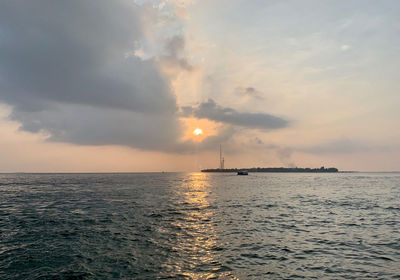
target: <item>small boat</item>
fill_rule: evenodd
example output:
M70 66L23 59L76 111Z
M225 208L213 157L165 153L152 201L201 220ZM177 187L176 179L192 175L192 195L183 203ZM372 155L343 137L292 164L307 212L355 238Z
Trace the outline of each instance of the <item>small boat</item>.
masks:
M239 171L238 170L237 175L248 175L248 172L246 171Z

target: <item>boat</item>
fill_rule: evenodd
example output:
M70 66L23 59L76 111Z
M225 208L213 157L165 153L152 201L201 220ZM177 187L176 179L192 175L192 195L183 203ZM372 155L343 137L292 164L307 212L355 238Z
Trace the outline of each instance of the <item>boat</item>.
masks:
M239 171L238 170L237 175L248 175L248 172L246 171Z

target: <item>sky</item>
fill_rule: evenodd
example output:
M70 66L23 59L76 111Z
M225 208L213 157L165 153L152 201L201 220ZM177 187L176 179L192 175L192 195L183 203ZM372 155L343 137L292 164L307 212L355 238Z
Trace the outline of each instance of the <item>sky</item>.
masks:
M194 171L219 167L219 148L222 144L226 168L257 167L336 167L342 170L375 171L400 171L400 85L398 81L398 67L400 60L400 2L396 0L295 0L77 0L63 1L41 0L6 0L0 3L0 172L130 172L153 171ZM199 128L202 134L192 132Z

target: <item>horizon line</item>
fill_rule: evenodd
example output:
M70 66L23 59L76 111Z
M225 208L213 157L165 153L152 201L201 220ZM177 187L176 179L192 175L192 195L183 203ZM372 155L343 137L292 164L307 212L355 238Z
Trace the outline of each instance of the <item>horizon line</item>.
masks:
M139 173L194 173L201 172L201 170L196 171L16 171L4 172L0 171L0 174L121 174L126 173L124 174ZM341 170L333 173L400 173L400 171L370 171L350 170ZM253 172L249 171L252 173L287 173L285 172ZM301 172L286 172L289 173L303 173Z

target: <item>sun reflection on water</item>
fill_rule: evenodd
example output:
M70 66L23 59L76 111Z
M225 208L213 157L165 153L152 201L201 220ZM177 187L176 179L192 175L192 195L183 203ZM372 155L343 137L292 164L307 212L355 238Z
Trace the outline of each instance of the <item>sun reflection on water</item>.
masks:
M178 241L178 243L174 249L180 252L186 256L191 272L189 273L182 267L181 273L191 279L208 279L212 278L227 279L236 279L230 274L230 269L223 265L218 251L221 249L218 245L218 235L213 224L214 210L210 196L211 190L209 175L202 173L191 173L183 181L181 189L183 202L186 206L185 218L174 222L175 226L182 229L181 237Z

